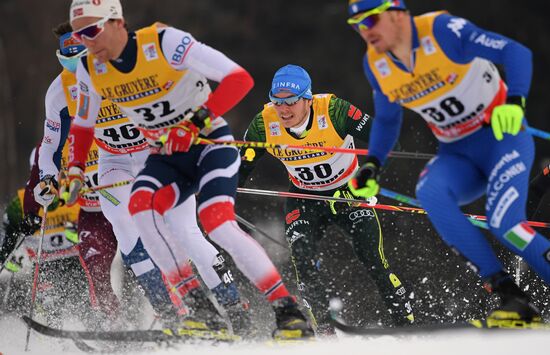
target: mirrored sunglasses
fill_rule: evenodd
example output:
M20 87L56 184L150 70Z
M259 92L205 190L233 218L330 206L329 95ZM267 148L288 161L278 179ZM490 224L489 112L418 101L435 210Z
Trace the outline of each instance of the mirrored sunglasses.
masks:
M270 94L269 98L272 103L277 106L282 106L280 105L286 104L287 106L291 106L296 104L302 97L298 95L284 98L280 98L273 96Z
M95 40L104 30L105 23L110 19L111 15L108 15L100 20L81 29L72 32L72 36L79 41L82 41L82 37L88 40Z
M370 29L374 27L378 23L380 18L379 15L389 9L392 5L392 1L387 1L378 7L354 16L348 19L347 22L350 25L357 31L364 29Z

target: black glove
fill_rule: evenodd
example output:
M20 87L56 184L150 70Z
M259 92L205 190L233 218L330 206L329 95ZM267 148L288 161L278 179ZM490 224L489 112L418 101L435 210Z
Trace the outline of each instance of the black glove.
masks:
M37 231L39 230L41 226L42 218L34 213L30 213L26 215L25 216L21 222L18 227L18 232L20 232L23 236L27 236L32 235Z
M53 202L56 197L58 193L59 186L57 181L53 175L45 175L40 181L34 188L33 191L36 202L45 207L49 206Z
M348 186L353 195L360 197L367 198L374 196L378 193L380 188L378 183L380 176L380 163L376 157L367 157L366 164L362 166L348 183Z
M210 111L206 108L201 106L194 111L192 112L192 116L188 118L197 128L202 129L206 127L207 128L211 127L211 115Z

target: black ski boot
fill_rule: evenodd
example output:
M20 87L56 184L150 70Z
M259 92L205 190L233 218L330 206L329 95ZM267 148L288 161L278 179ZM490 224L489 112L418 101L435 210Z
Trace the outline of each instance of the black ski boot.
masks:
M251 324L250 311L250 306L248 301L240 301L230 305L225 305L224 308L231 323L233 330L234 334L238 335L244 338L250 337L255 335L255 331Z
M484 282L484 286L490 293L494 292L499 295L501 302L501 306L491 312L487 318L487 325L490 327L499 327L522 328L542 323L540 311L537 308L530 300L526 293L521 290L508 273L500 272Z
M397 327L407 326L413 324L415 319L411 302L412 296L405 288L397 276L393 273L389 273L388 277L394 289L394 293L391 297L390 303L386 299L386 304L391 303L391 307L389 309L390 315L393 322L392 326Z
M184 323L196 323L195 326L199 323L204 323L208 329L215 330L227 330L227 325L223 318L214 304L207 296L204 291L199 288L192 289L194 290L189 291L184 300L186 304L190 308L191 314L185 318Z
M289 296L281 298L273 302L272 306L275 312L277 328L273 333L273 338L277 340L294 340L311 338L315 335L311 326L310 326L302 312L298 309L298 305L294 297Z

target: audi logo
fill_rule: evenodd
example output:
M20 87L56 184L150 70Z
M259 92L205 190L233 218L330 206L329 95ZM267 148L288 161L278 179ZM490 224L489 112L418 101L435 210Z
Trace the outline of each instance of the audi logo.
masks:
M368 209L360 209L362 210L357 210L350 213L349 215L349 219L353 221L360 218L366 217L370 217L370 218L374 217L374 213L372 210Z

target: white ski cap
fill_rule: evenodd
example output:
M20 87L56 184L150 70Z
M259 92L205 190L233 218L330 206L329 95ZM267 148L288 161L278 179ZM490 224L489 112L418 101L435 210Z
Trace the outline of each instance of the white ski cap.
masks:
M72 0L70 8L70 22L82 17L93 17L104 18L110 15L111 19L123 19L122 7L120 1L121 0Z

